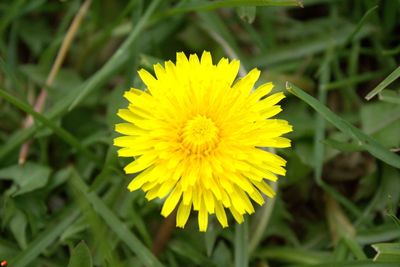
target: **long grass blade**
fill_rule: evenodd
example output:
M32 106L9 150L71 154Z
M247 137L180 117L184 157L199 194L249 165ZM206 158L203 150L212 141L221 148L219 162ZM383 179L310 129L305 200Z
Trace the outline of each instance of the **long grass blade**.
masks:
M196 1L183 4L178 7L172 8L167 11L165 15L172 15L184 13L194 11L198 12L199 11L209 11L221 8L227 8L245 6L296 6L303 7L303 0L221 0L219 1Z
M13 105L18 108L29 114L34 118L45 125L47 127L51 129L61 138L66 142L86 156L100 165L101 163L100 159L94 154L89 150L83 146L82 146L81 142L70 133L64 129L58 126L58 125L41 114L33 110L33 108L29 105L16 98L3 89L0 89L0 96Z
M320 114L328 121L345 134L359 142L361 146L362 146L373 155L388 164L397 168L400 168L400 156L396 155L397 154L391 152L379 143L373 138L367 135L357 128L352 125L351 124L334 113L328 108L316 99L294 85L289 83L286 84L286 89L293 94L305 102L309 105L316 111Z
M390 74L379 84L373 90L369 92L365 98L367 100L369 100L386 88L386 87L398 78L400 77L400 67L398 67Z
M135 253L140 260L145 266L152 267L161 267L163 266L158 260L150 251L126 226L106 205L101 198L100 199L94 191L89 191L89 188L80 177L78 173L75 171L73 176L72 183L79 191L88 201L92 205L94 209L105 222L109 227L118 237L121 240L129 247L131 251Z
M77 209L75 205L72 205L66 208L65 208L63 212L50 223L45 230L34 239L29 245L26 249L25 249L13 259L10 262L10 266L17 267L32 266L31 262L35 259L49 247L65 230L68 227L78 218L80 212Z
M121 67L127 62L131 53L132 46L141 32L142 32L147 23L147 22L151 15L155 10L158 5L160 4L161 0L153 0L150 5L143 16L142 16L129 36L120 47L100 70L94 74L88 82L83 88L76 98L69 107L69 111L77 105L89 94L95 90L98 89L100 84Z

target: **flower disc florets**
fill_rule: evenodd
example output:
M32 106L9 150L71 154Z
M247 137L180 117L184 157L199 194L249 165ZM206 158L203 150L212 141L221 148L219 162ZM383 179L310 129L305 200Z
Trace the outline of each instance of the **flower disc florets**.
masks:
M161 214L166 217L177 207L177 227L184 227L192 209L198 212L198 220L200 232L207 229L209 214L215 214L223 228L229 224L224 210L229 209L236 221L242 223L244 213L252 214L254 210L251 200L261 205L265 202L261 193L271 198L275 194L266 181L276 181L278 175L285 175L285 159L262 149L266 147L290 147L290 140L280 136L293 130L286 120L270 119L282 110L277 104L284 97L283 93L276 93L266 97L273 87L272 83L266 83L253 90L254 85L261 72L255 68L244 77L234 83L239 67L239 60L228 61L225 57L214 66L210 53L204 51L200 59L194 54L188 58L182 53L177 53L176 65L169 60L164 66L154 65L155 77L143 69L138 72L147 89L143 91L133 88L124 94L130 103L127 109L120 110L118 114L126 123L116 124L116 131L124 135L115 139L114 144L120 148L118 154L122 157L134 157L134 161L125 167L126 174L139 173L127 187L132 191L141 188L146 194L146 199L165 198Z

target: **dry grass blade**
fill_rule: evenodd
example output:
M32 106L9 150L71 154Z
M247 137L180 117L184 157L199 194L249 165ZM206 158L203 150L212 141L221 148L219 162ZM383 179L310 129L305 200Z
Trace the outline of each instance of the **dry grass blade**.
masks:
M41 91L34 105L34 110L39 113L43 111L47 96L47 88L52 85L57 75L70 47L75 36L81 24L81 23L89 8L92 0L86 0L82 5L77 13L70 26L63 41L56 58L53 64L45 83L45 87ZM29 152L29 147L32 142L33 141L29 140L23 144L20 150L19 157L19 164L23 164L26 160L27 156ZM33 117L29 114L24 121L23 128L29 128L33 123Z

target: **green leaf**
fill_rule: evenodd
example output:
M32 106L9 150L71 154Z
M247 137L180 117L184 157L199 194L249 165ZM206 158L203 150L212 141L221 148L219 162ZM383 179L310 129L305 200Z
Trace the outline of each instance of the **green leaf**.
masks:
M230 249L227 246L223 240L221 240L217 245L212 257L212 259L216 266L221 267L229 267L233 266L232 261L232 257Z
M205 245L207 253L207 256L210 257L212 253L216 242L217 236L217 231L214 227L210 227L204 234L205 240Z
M256 15L256 7L254 6L242 6L237 8L237 13L240 18L244 21L250 24L254 22Z
M302 90L291 84L287 83L286 88L290 92L305 102L309 105L316 111L320 114L328 121L345 134L359 142L361 146L362 146L367 150L373 155L388 164L397 168L400 168L400 156L396 155L397 154L391 152L379 143L373 138L367 135L363 132L346 121L334 113L328 108L320 102Z
M78 86L82 83L82 79L75 70L71 69L60 69L51 87L58 91L62 91L63 95L72 88L74 88ZM24 75L25 74L30 80L34 82L40 86L45 86L47 77L49 70L45 69L38 65L26 64L28 65L22 65L18 67Z
M18 210L15 214L11 220L9 224L12 232L19 245L24 250L27 246L26 232L27 226L27 220L26 216L22 212Z
M385 102L392 103L400 105L400 93L399 91L391 90L386 90L379 93L379 98L380 100Z
M394 121L400 120L400 106L394 104L382 102L376 102L374 103L367 104L361 107L361 117L362 129L365 133L370 134L375 133L388 126L393 125Z
M50 173L50 169L46 166L35 163L27 162L22 165L17 164L0 170L0 179L7 180L12 180L17 186L14 196L23 194L44 187L47 183Z
M89 249L84 241L82 241L74 248L73 248L68 266L69 267L89 267L93 266L92 259L92 257Z
M377 253L374 258L374 261L383 262L387 262L400 263L400 243L379 243L377 244L372 244L371 246L375 249Z
M8 240L2 239L0 239L0 259L10 259L11 257L15 257L16 253L17 255L18 250L15 243Z

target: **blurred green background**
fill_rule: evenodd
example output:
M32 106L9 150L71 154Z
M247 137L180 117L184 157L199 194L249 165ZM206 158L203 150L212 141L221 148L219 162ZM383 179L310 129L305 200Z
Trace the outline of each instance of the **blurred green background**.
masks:
M61 266L172 266L248 266L273 267L400 266L400 228L399 213L400 183L400 103L398 62L400 58L400 0L226 0L208 1L136 0L126 1L30 0L0 0L0 262L5 259L10 267ZM183 230L175 228L173 218L165 219L159 214L162 200L147 203L142 192L129 193L125 186L132 179L121 171L127 161L118 159L112 142L117 109L127 105L121 94L132 86L143 88L136 72L140 67L151 70L152 64L175 58L175 52L200 53L204 50L211 51L216 62L222 57L241 59L244 72L256 67L262 70L261 82L274 81L277 90L285 92L288 97L282 104L284 112L280 115L294 125L294 132L288 135L293 141L293 148L276 152L288 160L287 177L280 177L277 197L246 218L246 223L224 229L213 219L206 234L198 233L195 215ZM34 116L34 125L26 121L27 113ZM36 103L38 98L45 99L41 105ZM40 113L32 111L35 104Z

